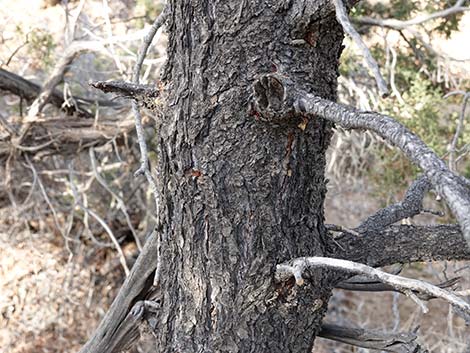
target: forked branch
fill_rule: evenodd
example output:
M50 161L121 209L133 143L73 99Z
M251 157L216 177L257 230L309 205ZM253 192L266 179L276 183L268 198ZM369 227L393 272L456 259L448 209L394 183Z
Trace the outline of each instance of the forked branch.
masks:
M345 260L323 257L303 257L294 259L288 262L277 266L275 277L277 281L281 282L294 277L298 285L302 285L304 281L303 276L304 271L309 268L325 268L342 271L352 274L360 274L371 278L386 284L390 285L397 290L409 296L414 300L420 301L412 292L416 292L430 296L443 299L449 303L461 314L467 318L470 317L470 305L454 294L446 290L425 282L400 276L390 274L363 264Z
M374 231L378 231L401 220L415 216L423 212L423 200L426 193L431 188L431 184L425 176L421 176L413 182L406 192L403 200L379 210L364 220L355 230L361 233Z

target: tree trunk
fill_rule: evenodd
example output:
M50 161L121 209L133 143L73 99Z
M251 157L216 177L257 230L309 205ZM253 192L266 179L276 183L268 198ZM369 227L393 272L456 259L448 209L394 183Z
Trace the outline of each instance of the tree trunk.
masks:
M342 48L343 31L325 1L310 1L300 5L290 1L268 0L226 0L198 1L170 0L168 62L162 74L164 107L156 137L160 199L160 222L161 266L158 296L163 306L157 317L156 352L310 352L331 292L327 271L311 271L304 286L298 287L292 282L276 284L273 277L276 264L300 256L320 256L326 253L323 203L326 191L326 181L324 177L325 155L331 136L331 125L320 119L305 124L300 117L281 124L266 123L250 105L252 84L258 75L274 71L287 76L306 90L331 100L336 100L338 61Z

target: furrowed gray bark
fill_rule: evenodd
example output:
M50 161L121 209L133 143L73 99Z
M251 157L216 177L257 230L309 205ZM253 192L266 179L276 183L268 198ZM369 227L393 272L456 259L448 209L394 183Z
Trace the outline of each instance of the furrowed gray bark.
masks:
M362 237L346 234L339 240L330 240L329 256L366 264L375 267L385 266L397 263L407 263L421 261L450 260L470 260L470 251L466 245L466 241L458 225L415 226L403 225L397 225L378 231L368 233Z
M325 154L331 135L331 122L320 118L311 120L305 125L293 100L285 111L284 88L273 81L258 79L274 71L288 78L291 82L331 102L336 99L338 61L342 48L343 31L335 19L332 1L222 0L170 0L168 26L169 38L168 61L161 77L162 116L157 123L157 133L152 143L157 152L157 186L160 201L158 233L149 240L112 307L84 352L103 352L110 348L118 350L113 340L129 341L134 339L134 329L125 324L133 321L132 310L137 301L146 299L150 278L157 267L157 252L161 254L158 286L152 289L152 294L161 307L155 314L155 352L310 352L321 325L331 291L333 274L326 268L313 268L303 273L304 285L300 287L290 280L279 282L274 280L276 265L296 257L329 255L331 248L324 224L323 204L326 190L325 171ZM277 100L263 93L268 89L277 92ZM253 84L258 101L253 107ZM367 259L367 247L363 247L361 257Z
M155 332L157 352L310 352L325 311L331 289L325 281L327 271L313 271L305 287L295 289L287 284L278 285L272 281L275 265L294 256L324 253L323 202L326 190L324 177L325 153L332 132L328 123L319 119L304 130L291 123L275 126L261 122L250 106L251 85L259 74L286 69L295 79L329 99L336 100L337 71L343 33L332 12L325 11L325 1L308 2L323 14L314 22L309 14L299 10L299 2L218 0L185 2L170 0L168 62L162 75L164 115L158 126L157 145L162 231L159 236L162 244L162 262L159 291L162 308L156 320L161 323ZM298 38L310 38L300 44Z

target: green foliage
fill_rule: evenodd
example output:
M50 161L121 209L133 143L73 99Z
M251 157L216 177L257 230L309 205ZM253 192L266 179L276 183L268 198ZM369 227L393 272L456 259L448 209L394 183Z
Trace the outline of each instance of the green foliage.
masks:
M145 18L147 22L152 23L162 11L164 5L161 3L154 0L137 0L137 7L143 9L144 15Z
M440 83L435 81L432 74L437 68L437 60L413 37L407 39L406 45L394 46L397 53L397 63L394 71L395 75L394 80L397 90L401 95L402 100L393 95L389 98L380 100L380 111L396 118L427 143L439 156L443 156L447 153L449 144L455 132L460 110L461 97L454 97L444 100L443 95L448 92ZM407 187L412 179L418 174L419 170L406 160L400 151L378 143L374 148L374 164L369 171L370 178L377 183L380 196L387 199ZM413 18L419 13L430 13L451 7L455 1L424 1L390 0L386 6L380 1L372 5L366 1L360 2L358 6L353 9L352 16L365 16L406 20ZM340 71L342 75L354 77L357 83L364 84L364 69L361 58L347 50L343 53ZM461 14L434 20L425 27L428 31L449 37L453 31L458 30ZM387 68L385 48L381 45L376 45L371 48L372 53L381 68ZM467 123L459 140L460 147L470 143L470 124ZM470 176L470 163L461 163L463 174ZM375 85L372 80L367 85ZM451 110L448 105L454 105Z
M39 29L35 29L29 33L28 38L29 42L28 51L30 55L36 59L40 60L44 67L50 67L54 62L54 51L56 47L56 43L54 42L52 34L44 30Z
M406 0L391 0L387 2L378 1L372 4L367 1L362 1L354 7L350 14L353 16L365 16L385 18L391 18L399 20L408 20L414 17L418 12L431 13L446 9L454 5L455 1L443 0L428 1ZM462 16L462 13L458 13L444 18L438 18L433 21L436 25L433 30L437 31L449 37L452 31L458 30L458 25Z

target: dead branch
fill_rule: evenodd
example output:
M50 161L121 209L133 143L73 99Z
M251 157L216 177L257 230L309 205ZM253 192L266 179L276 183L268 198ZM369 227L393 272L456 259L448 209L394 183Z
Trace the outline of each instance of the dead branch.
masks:
M304 271L309 268L324 268L342 271L352 274L359 274L364 275L381 282L392 286L398 291L407 295L417 302L421 303L413 292L421 293L443 299L449 303L460 313L466 317L470 317L470 305L454 294L446 290L425 282L400 276L390 274L363 264L355 262L325 257L304 257L294 259L282 264L277 265L275 276L276 281L282 282L294 276L297 285L303 285L304 281L303 276Z
M159 239L155 230L149 236L142 251L114 301L92 337L81 349L79 353L84 353L107 352L107 347L112 346L120 327L135 304L139 301L147 298L149 291L153 284L155 273L157 267L159 248Z
M98 122L93 118L88 118L84 117L79 119L73 116L64 116L37 120L34 125L30 127L29 135L25 136L22 145L16 145L16 148L30 153L34 152L35 158L41 158L45 155L61 154L66 155L74 154L83 149L90 146L98 146L103 144L116 137L125 135L133 130L134 126L132 119L116 116L101 117ZM0 142L0 158L4 158L8 156L13 146L11 140L3 139ZM18 130L21 125L11 125L12 130ZM15 138L10 133L10 139Z
M393 286L376 281L368 280L356 281L358 280L353 280L356 276L341 282L335 285L335 288L353 291L378 292L391 291L398 292ZM461 277L457 277L441 283L435 285L443 289L452 287L458 283ZM415 295L421 300L427 301L436 298L436 297L424 293L414 292Z
M406 192L403 200L399 202L381 209L374 214L370 216L359 225L355 230L361 233L372 231L378 231L401 220L412 217L421 213L424 211L423 206L423 200L426 193L430 189L431 185L427 178L425 176L421 176L413 182Z
M19 135L12 140L14 146L21 145L23 140L31 126L38 120L38 115L51 98L56 86L62 82L65 74L76 57L84 53L91 52L98 52L112 57L112 54L108 52L106 46L122 41L127 40L133 36L116 37L111 36L105 40L87 41L74 41L69 44L60 58L54 67L51 74L42 86L39 94L30 106L26 123L22 125Z
M454 91L444 96L444 98L448 98L448 97L453 95L462 94L463 98L460 115L459 116L459 120L457 125L456 130L450 145L449 150L449 167L452 171L456 171L457 169L456 157L455 156L457 148L457 143L461 133L463 129L465 114L468 101L470 98L470 92Z
M111 229L101 217L97 213L85 206L82 202L75 184L73 174L72 166L70 165L69 181L75 202L75 206L79 207L87 214L94 218L103 228L106 232L110 238L115 248L118 253L119 260L127 277L130 271L124 254L122 249L117 239Z
M106 93L115 93L120 97L132 99L138 103L142 104L146 107L152 111L156 104L155 101L159 95L159 90L156 86L152 85L148 85L138 84L122 81L94 81L89 83L89 85Z
M111 343L106 349L107 352L112 353L118 353L131 348L136 344L140 335L139 327L146 321L150 323L152 315L156 313L160 307L158 302L156 302L149 300L141 300L134 304L134 305L122 323L117 330Z
M137 102L133 101L132 104L132 109L134 116L137 135L139 143L141 158L141 164L139 168L135 173L136 177L144 174L151 188L155 203L156 211L157 215L159 211L159 201L156 182L149 168L148 150L144 132L142 125L142 119ZM140 79L140 70L147 53L149 47L157 31L166 21L169 11L170 6L166 4L161 14L156 19L145 37L139 52L138 57L133 72L132 82L139 85Z
M64 53L54 67L51 74L45 82L41 89L40 93L31 106L28 114L29 120L37 116L37 114L41 112L43 108L48 102L56 86L61 83L65 74L76 57L81 54L92 51L102 52L106 53L106 49L102 42L81 41L77 41L72 43L65 49Z
M142 246L141 242L133 225L130 218L129 213L125 204L121 197L116 194L109 186L100 174L98 170L97 165L96 159L93 147L89 148L89 155L92 168L94 175L99 184L102 185L105 190L108 191L117 202L119 207L125 218L128 226L133 236L139 251L142 251Z
M341 226L332 224L325 224L325 228L330 232L335 232L346 233L351 234L356 236L360 236L360 234L358 231Z
M376 61L373 57L365 43L362 40L360 35L355 29L351 23L347 13L346 7L344 5L343 0L334 0L334 3L336 11L336 16L338 21L342 26L345 31L353 40L360 50L369 68L373 74L379 90L380 96L385 97L389 95L389 91L387 87L387 84L384 79L380 72L380 69Z
M347 129L364 129L372 131L400 149L411 162L420 167L439 195L446 201L462 228L462 231L470 246L470 188L463 182L461 178L450 171L444 161L439 158L424 142L400 123L389 116L374 112L361 112L354 108L323 99L315 95L302 91L288 78L276 73L261 76L254 84L254 105L265 121L276 122L287 122L295 116L306 116L312 119L320 117L335 123Z
M0 68L0 90L6 91L30 101L35 99L39 94L41 90L40 86L16 74ZM53 90L50 96L49 102L58 108L63 109L69 113L75 112L78 107L78 112L89 114L85 109L86 105L97 104L101 106L106 106L113 107L118 105L113 102L101 100L94 100L81 97L74 97L77 103L77 107L75 105L68 105L65 101L62 93L56 90Z
M412 333L385 333L358 328L346 327L323 323L318 336L328 339L344 343L355 346L388 352L403 353L425 353L428 352L418 344L416 334Z
M419 25L429 21L434 20L440 18L445 18L458 13L469 11L470 9L469 7L463 7L465 0L458 0L453 6L444 10L425 15L422 15L412 19L404 21L393 19L382 19L367 17L363 17L355 18L354 22L364 25L384 27L396 30L406 29L407 27Z

